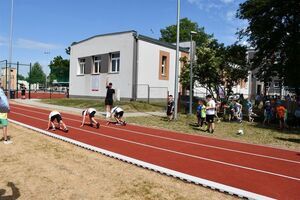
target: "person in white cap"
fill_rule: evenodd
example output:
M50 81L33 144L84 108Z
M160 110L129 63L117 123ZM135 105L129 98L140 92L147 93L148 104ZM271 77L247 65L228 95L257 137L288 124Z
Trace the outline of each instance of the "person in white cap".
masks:
M123 119L124 110L121 108L117 106L115 107L111 110L111 114L114 118L117 121L115 122L108 121L107 125L110 125L108 124L113 123L117 125L121 125L125 126L126 124L126 123Z
M49 115L48 125L47 130L51 129L50 128L50 126L52 126L52 130L54 131L56 130L54 122L56 120L59 125L59 129L60 129L67 133L68 131L68 129L62 119L61 115L58 111L54 110L55 111L52 111Z
M95 120L96 109L92 108L88 108L87 110L86 108L83 112L82 110L82 118L83 116L82 122L80 127L82 127L86 124L85 123L86 116L89 116L90 122L90 126L93 127L94 123L97 129L100 127L100 123Z

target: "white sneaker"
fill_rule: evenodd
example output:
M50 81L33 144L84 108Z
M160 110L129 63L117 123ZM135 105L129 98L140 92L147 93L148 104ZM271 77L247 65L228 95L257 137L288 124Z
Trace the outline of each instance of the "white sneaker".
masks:
M2 143L7 144L12 144L12 141L10 140L6 140Z

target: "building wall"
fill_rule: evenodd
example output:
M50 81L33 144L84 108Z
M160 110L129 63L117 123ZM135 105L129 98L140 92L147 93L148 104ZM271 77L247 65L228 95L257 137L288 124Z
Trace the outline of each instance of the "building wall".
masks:
M132 98L132 82L133 50L134 38L131 31L130 33L126 33L115 35L108 35L100 37L96 37L82 42L74 45L71 47L70 66L70 91L69 89L70 96L75 96L79 97L82 96L101 97L105 97L106 93L106 80L113 83L113 88L115 88L122 98ZM101 73L98 75L86 74L82 75L78 75L79 64L78 60L79 58L90 57L96 55L112 53L114 52L120 52L120 69L119 73ZM98 79L100 91L92 91L92 79L96 80ZM92 76L97 77L99 78L92 78Z
M17 83L16 85L17 77L17 70L14 68L12 68L11 71L11 79L10 77L11 82L10 85L11 83L11 88L12 90L16 90L17 88ZM1 85L5 90L8 85L6 87L6 68L2 68L1 79ZM8 81L9 79L9 69L7 73Z
M167 98L167 93L174 94L174 84L175 64L176 50L147 42L139 39L138 46L138 78L137 99L143 99L148 97L149 94L150 98L160 99ZM164 55L169 55L168 67L168 76L164 79L160 77L160 65L161 59L160 57L162 51Z

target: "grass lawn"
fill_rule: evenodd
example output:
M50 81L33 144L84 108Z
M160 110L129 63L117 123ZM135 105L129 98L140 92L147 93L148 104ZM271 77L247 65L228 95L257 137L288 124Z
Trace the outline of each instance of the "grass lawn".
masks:
M69 98L71 99L41 99L41 102L44 103L63 106L79 108L85 108L92 107L96 109L101 111L105 111L104 99L98 100L79 99L75 99ZM114 106L115 105L121 106L126 112L164 112L164 111L166 107L166 102L157 102L148 104L148 103L137 101L121 101L117 102L114 102Z
M218 138L227 139L246 142L255 144L270 145L276 147L286 148L300 151L300 130L285 131L281 131L277 130L277 126L268 127L264 127L259 123L253 123L245 122L241 123L231 122L224 122L216 123L216 128L214 134L210 134L203 131L195 125L196 117L192 116L192 117L185 115L180 115L178 121L174 121L168 122L166 118L162 117L153 116L149 117L130 117L126 118L126 122L142 125L154 127L167 129L184 133L192 134L209 136ZM238 135L237 133L239 129L243 129L245 135Z
M241 141L250 143L259 144L291 149L300 150L300 130L282 131L277 130L277 126L273 125L270 127L263 127L261 123L255 123L243 122L242 124L233 122L226 122L216 123L216 128L214 134L209 134L201 130L195 126L196 118L195 116L188 116L180 113L178 121L169 122L163 117L154 116L144 117L127 117L126 122L147 126L167 129L189 134L204 135L208 135L212 137ZM105 110L103 100L72 99L44 99L40 102L51 104L71 107L82 108L93 107L101 111ZM121 101L114 104L121 106L127 112L164 112L166 104L165 102L161 102L148 104L144 102L137 102ZM237 133L239 129L243 129L245 135L238 135Z

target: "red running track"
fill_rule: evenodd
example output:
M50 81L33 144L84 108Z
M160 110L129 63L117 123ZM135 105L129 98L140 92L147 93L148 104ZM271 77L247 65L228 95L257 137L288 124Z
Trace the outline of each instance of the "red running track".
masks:
M35 92L34 90L32 91L31 91L30 95L31 99L55 99L66 98L66 95L64 93L60 93L54 92L50 93L48 90L47 92L39 91ZM18 91L18 94L16 94L15 98L20 98L18 99L22 98L21 91ZM30 92L26 91L25 96L26 99L30 98L29 97L29 93Z
M69 128L69 133L64 133L60 131L55 131L53 133L110 151L143 161L173 170L193 176L205 179L258 194L277 199L299 199L300 195L300 152L286 150L262 146L217 139L203 136L188 135L165 130L156 129L130 125L123 127L111 125L107 126L101 120L101 128L97 129L87 126L80 128L79 127L82 118L78 115L74 115L62 112L62 118ZM34 127L42 129L46 129L49 111L48 110L11 104L11 111L9 118Z

